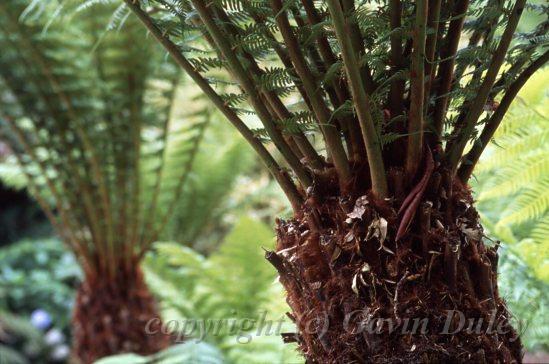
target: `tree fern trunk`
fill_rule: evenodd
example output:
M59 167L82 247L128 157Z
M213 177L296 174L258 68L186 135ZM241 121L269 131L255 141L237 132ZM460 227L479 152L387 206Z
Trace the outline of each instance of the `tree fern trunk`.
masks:
M403 209L399 215L394 206L407 205L406 201L378 201L365 191L355 190L352 199L331 195L329 187L311 196L297 219L277 222L277 252L267 252L267 258L277 269L288 296L287 300L292 310L290 315L298 325L297 335L285 335L286 341L297 341L308 362L313 363L504 363L521 362L522 352L520 339L508 320L511 316L498 292L497 283L497 247L486 247L482 240L482 228L469 190L459 182L445 183L450 180L446 171L437 169L423 189L408 204L417 207L416 219L409 215L413 209ZM413 221L404 235L401 227L403 222ZM466 331L470 319L474 320L473 331Z
M99 275L92 277L87 277L77 292L76 304L73 317L74 355L83 363L87 364L106 356L127 352L132 352L146 355L155 353L168 346L170 340L169 336L160 333L158 328L161 324L160 317L154 300L145 283L140 267L136 264L128 269L119 268L117 278L113 280L107 280L108 275ZM158 334L147 334L146 329L148 321L156 324L149 332L158 332Z

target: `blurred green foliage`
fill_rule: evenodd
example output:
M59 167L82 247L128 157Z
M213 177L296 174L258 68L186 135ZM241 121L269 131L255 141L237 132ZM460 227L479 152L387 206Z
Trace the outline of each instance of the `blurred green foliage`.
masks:
M486 234L491 238L503 242L500 260L499 287L516 319L520 321L520 328L524 345L529 350L549 350L549 153L549 69L545 68L532 77L520 93L496 133L494 142L487 148L477 167L472 186L478 200L477 205Z
M515 326L521 335L521 339L523 344L527 350L532 352L541 351L549 351L549 285L535 276L532 270L510 247L502 247L500 252L499 267L499 278L498 282L500 291L502 296L506 301L514 317Z
M48 349L41 332L30 324L28 320L0 309L0 364L21 364L40 363L45 362L41 359L47 355Z
M82 277L80 269L73 256L58 239L50 239L48 240L25 240L4 248L0 250L0 308L22 315L30 315L35 309L43 309L51 315L53 323L58 327L66 330L70 322L70 314L73 303L74 292Z
M296 330L284 314L289 308L285 305L281 286L275 282L276 272L265 260L263 248L271 247L273 242L273 232L269 227L258 221L248 218L241 218L216 252L207 258L190 249L175 243L156 243L153 250L145 260L145 270L148 284L160 299L165 323L174 320L181 326L186 322L190 325L195 320L207 320L206 323L228 323L219 330L206 331L203 338L198 329L189 331L190 339L201 339L218 347L224 355L224 363L288 363L303 362L298 356L294 346L282 343L280 332L292 332ZM282 320L281 330L275 333L277 326ZM236 329L228 328L231 322L235 323Z
M175 345L165 350L153 355L147 357L131 353L112 356L97 361L93 364L181 364L185 363L194 364L223 364L223 358L218 349L211 345L203 342L199 343L190 341L183 344Z
M192 247L196 250L205 253L213 250L220 242L229 229L225 216L235 206L235 202L231 195L240 178L254 167L252 150L247 146L245 142L236 136L236 132L226 123L222 120L215 120L206 131L192 170L183 188L183 192L168 226L162 236L162 240L176 241ZM219 115L214 113L214 119L221 119ZM223 145L218 142L224 140Z
M489 236L509 244L514 251L529 265L539 279L549 282L549 105L549 69L544 69L534 76L523 89L495 135L495 142L488 147L476 170L476 182L473 186L478 200L478 207Z

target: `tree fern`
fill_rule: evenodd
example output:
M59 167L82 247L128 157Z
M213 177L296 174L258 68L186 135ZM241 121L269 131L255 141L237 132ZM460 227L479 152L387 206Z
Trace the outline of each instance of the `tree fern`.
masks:
M272 141L302 184L307 187L311 182L290 152L295 152L297 157L305 156L318 169L320 160L303 134L322 132L333 164L342 179L347 173L347 157L358 158L360 147L360 135L352 141L352 134L363 131L365 145L369 148L368 161L377 165L369 170L373 181L383 189L386 184L376 170L383 172L383 165L379 163L380 145L393 144L404 136L404 132L379 127L383 120L376 120L375 109L390 90L410 77L410 73L397 67L387 72L384 65L388 64L388 40L411 42L408 36L412 26L408 21L398 26L388 23L393 4L380 4L377 9L367 4L346 5L344 10L330 1L325 4L310 2L215 2L207 5L197 1L158 1L144 4L144 9L134 2L126 2L158 39L230 120L242 131L238 117L243 111L233 103L222 105L225 95L215 95L215 74L226 68L237 79L228 83L242 88L238 103L247 99L262 123L262 128L253 130L261 140ZM483 114L481 98L493 98L503 91L528 63L526 58L538 53L545 43L546 21L513 37L519 18L502 16L511 9L494 2L485 7L478 4L464 5L463 14L471 18L464 27L471 32L470 46L448 55L437 54L440 71L437 77L450 80L445 73L455 65L461 78L472 62L476 66L466 74L482 74L492 59L494 74L488 74L483 87L478 77L463 77L464 84L443 84L438 89L427 85L432 95L426 97L429 111L433 107L432 123L443 125L443 112L449 111L452 140L447 149L450 162L456 169L468 140L473 137L478 118ZM295 111L280 103L299 94L317 125L313 130L296 129ZM507 19L510 23L496 56L492 58L492 50L497 46L496 28L505 28ZM348 42L344 35L343 10L352 20L351 30L358 29ZM332 127L332 123L343 134L348 157L344 155ZM445 9L436 16L446 17L458 25L464 15L449 15L450 9ZM355 63L359 64L364 84L354 84ZM497 77L506 56L516 64ZM419 35L429 40L428 51L434 52L435 43L431 33ZM352 89L351 114L341 112ZM283 132L291 135L282 139L271 123L283 124ZM410 18L414 8L408 3L403 8L404 19ZM358 41L368 48L368 52L359 51L356 58L351 47L358 47ZM372 110L362 110L360 98L374 103ZM468 114L459 109L463 103L470 103L476 98ZM447 43L459 38L458 31L447 35ZM246 131L246 138L257 150L261 149ZM393 103L390 109L393 119L400 106ZM349 90L337 80L345 78L346 71ZM155 16L146 14L147 6L156 9ZM317 87L322 87L322 99L312 91ZM432 72L438 64L427 63L427 71ZM388 133L391 137L376 135L375 129ZM442 137L441 127L436 125L431 128ZM350 122L353 118L360 123L360 130ZM410 164L414 166L419 158L411 156ZM256 100L253 89L263 90ZM533 11L544 11L542 6L527 9ZM482 28L475 29L471 24L482 24ZM281 182L284 178L271 169ZM417 145L417 137L408 136ZM210 56L196 58L197 53ZM482 36L486 41L477 45ZM283 43L277 40L278 35L283 38ZM366 94L362 94L361 87L366 88ZM336 34L327 31L331 26ZM468 167L464 162L463 175ZM414 148L421 151L421 144ZM189 39L195 43L189 47ZM397 50L392 48L394 58ZM287 180L285 190L289 193ZM339 50L343 59L338 59ZM475 89L481 93L476 97Z
M54 21L45 32L41 18L17 22L18 15L25 9L26 0L3 5L6 15L1 24L6 28L0 39L6 51L2 53L2 119L6 138L12 142L13 149L30 187L63 236L77 253L88 273L102 267L113 275L117 259L126 259L121 254L139 255L156 236L169 217L191 168L208 120L205 114L173 118L171 112L175 92L180 80L179 72L152 43L140 41L142 31L129 21L125 25L127 32L104 33L104 19L110 15L109 9L91 7L85 17L80 13L68 23ZM12 46L17 43L22 44L19 48ZM175 164L182 167L174 171Z
M188 100L191 106L184 115L174 115L173 108L181 82L181 73L154 42L142 39L144 32L125 7L101 6L94 2L82 7L75 1L54 1L42 3L18 0L0 4L0 118L4 138L10 145L28 187L64 241L75 254L83 269L85 278L78 291L73 318L74 352L86 364L104 355L135 349L147 355L169 344L165 335L150 336L144 332L145 322L157 314L152 296L148 294L139 266L141 258L167 225L188 180L211 116L199 100ZM108 332L111 336L96 333Z
M277 221L278 252L267 252L267 259L275 266L288 293L288 300L301 332L286 338L298 342L308 361L332 363L362 361L436 361L475 356L474 362L520 361L521 348L516 339L452 337L452 341L436 334L432 342L387 336L379 346L376 338L363 335L359 318L352 323L357 330L344 329L344 318L349 311L368 309L401 322L398 301L417 308L417 313L430 317L430 322L440 322L446 308L463 309L473 318L487 315L486 301L508 318L507 309L497 294L496 248L483 245L481 228L466 185L480 157L521 88L549 59L547 6L527 4L526 0L507 1L429 0L406 1L300 0L262 0L258 1L216 0L123 0L153 36L254 149L286 195L294 211L294 219ZM526 156L522 168L511 168L525 179L539 178L547 160ZM322 320L327 314L332 321L328 333L308 333L304 320ZM412 277L426 277L428 282L417 283L401 297L398 290ZM538 23L519 27L523 13L536 13ZM501 189L514 193L521 185L511 181ZM206 67L199 67L195 57L206 57ZM301 123L297 113L303 113L311 123ZM373 235L382 249L372 249ZM361 291L357 282L366 275ZM482 342L482 350L470 343ZM474 315L470 305L480 307ZM395 291L383 282L396 285Z

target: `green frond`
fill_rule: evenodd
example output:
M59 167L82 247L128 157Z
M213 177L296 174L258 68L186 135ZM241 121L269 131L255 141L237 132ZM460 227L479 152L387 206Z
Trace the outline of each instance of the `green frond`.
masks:
M169 285L180 290L184 294L189 296L185 299L170 300L167 294L172 290L165 290L152 284L150 286L159 288L158 293L162 296L168 307L173 306L178 309L180 304L187 305L191 304L194 308L191 317L212 317L212 313L218 318L235 316L242 318L254 317L257 313L258 303L268 301L268 287L274 278L274 274L266 264L258 264L262 256L261 244L270 245L272 234L269 228L258 222L248 219L242 218L225 239L219 250L213 254L206 260L192 252L175 244L166 243L156 244L157 257L146 261L148 270L150 269L166 278L167 283L161 286ZM232 275L219 274L221 265L234 267ZM177 271L165 275L165 267L179 267ZM154 267L163 267L161 271L157 271ZM178 282L184 285L179 288ZM242 281L241 277L248 277ZM213 296L212 291L217 293ZM247 297L246 301L241 299Z
M537 124L534 119L530 119L532 128L522 129L521 133L506 136L502 136L496 139L496 147L486 152L487 157L476 169L476 173L481 174L487 172L493 171L498 168L512 163L516 161L517 156L527 155L538 150L544 150L549 140L549 130L541 125Z
M67 15L59 11L55 1L26 12L23 22L18 20L28 4L29 0L16 0L0 6L0 45L4 50L0 55L0 120L3 134L12 147L21 175L64 239L89 269L108 269L113 272L116 264L125 254L138 255L155 239L166 225L191 171L210 116L201 100L193 100L181 91L182 77L179 69L151 39L143 39L145 33L128 9L111 1L63 2L67 7L76 9ZM180 99L196 105L184 114L175 112L174 105ZM98 264L104 267L89 267Z
M549 124L547 117L549 94L544 86L549 79L549 70L542 70L529 81L520 93L495 136L493 143L488 146L476 169L477 182L475 189L478 194L478 206L484 223L493 237L512 244L518 254L533 267L538 277L547 277L547 263L545 258L549 232L549 148L547 128Z
M514 163L510 166L502 167L500 171L495 173L494 180L487 182L493 184L493 187L479 192L479 201L512 194L547 176L549 169L549 154L544 152L539 154L531 155L526 158L520 158L520 163Z
M547 246L546 245L548 244L549 234L549 214L545 214L536 224L532 231L531 235L534 240L539 244Z
M529 221L536 221L546 214L549 209L549 178L535 183L530 187L525 189L513 202L511 206L502 213L502 218L499 223L502 224L520 224ZM510 210L510 213L505 213Z
M547 117L549 93L542 85L549 81L549 70L543 70L530 80L524 88L503 121L495 136L494 143L488 147L476 170L478 178L483 180L478 197L480 201L508 196L523 190L529 197L525 196L522 204L516 206L520 208L525 206L530 197L534 195L544 196L547 190L549 154L548 131L549 121ZM522 198L515 195L517 199Z
M226 325L205 333L203 340L220 348L227 363L274 363L301 362L291 346L283 343L274 326L270 329L272 333L266 334L268 328L258 327L262 316L266 312L265 320L272 320L276 322L285 317L284 313L287 308L283 303L283 295L280 284L273 285L275 274L264 259L261 247L271 247L273 238L270 229L261 222L243 216L236 223L234 229L230 232L217 251L208 257L204 257L195 251L176 243L158 242L145 259L145 275L148 283L162 303L163 316L167 319L182 320L196 320L207 319L206 324L215 325L219 318ZM230 331L226 324L227 320L236 320L237 324L247 319L256 320L254 328ZM282 330L294 330L289 320L284 323ZM219 267L232 267L232 271L229 275ZM242 340L251 337L247 344L238 343L239 336ZM196 330L190 336L195 337L201 334ZM276 301L273 296L281 297ZM256 334L260 329L263 334Z
M11 188L17 189L21 189L25 188L29 184L25 175L21 173L20 168L17 162L13 156L8 157L0 163L0 178L5 185Z
M246 145L239 141L219 145L218 138L226 138L232 132L215 123L206 133L193 170L184 188L184 192L163 235L163 240L170 240L183 242L191 245L200 251L209 249L217 244L215 227L222 223L224 215L231 206L229 193L238 182L241 175L246 172L252 164L252 156ZM172 168L176 168L175 164Z
M526 350L534 352L546 347L546 339L549 326L549 318L547 310L549 300L547 279L549 271L549 265L545 262L545 268L547 273L543 276L539 274L531 274L539 271L540 265L535 266L529 265L532 263L539 263L521 257L520 249L526 248L524 245L511 248L505 248L500 254L499 268L504 272L508 272L509 274L504 273L500 274L498 278L501 295L505 298L511 312L513 312L521 320L521 338L527 345ZM534 252L540 252L534 246Z
M85 0L76 8L76 12L84 11L88 9L97 5L109 5L116 2L114 1L116 0Z

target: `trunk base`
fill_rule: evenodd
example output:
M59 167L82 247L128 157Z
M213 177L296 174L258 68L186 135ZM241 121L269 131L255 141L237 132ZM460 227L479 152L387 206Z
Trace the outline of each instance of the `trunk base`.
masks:
M145 284L141 270L137 267L129 272L120 272L115 282L102 277L87 278L78 289L73 317L74 356L82 362L87 364L106 356L127 352L132 352L144 355L153 354L167 347L170 342L170 337L161 333L159 329L161 322L153 297ZM150 331L158 334L148 334L145 329L149 321L154 324L149 325Z
M297 341L308 363L506 363L521 362L522 350L520 339L510 323L511 316L497 290L497 247L486 247L482 241L483 233L469 192L465 187L453 185L452 192L443 193L441 197L425 195L407 232L399 241L395 241L401 216L386 202L376 202L370 195L346 200L339 197L309 200L301 218L277 222L277 252L267 252L267 258L277 269L287 293L287 299L299 333L283 335L286 342Z

